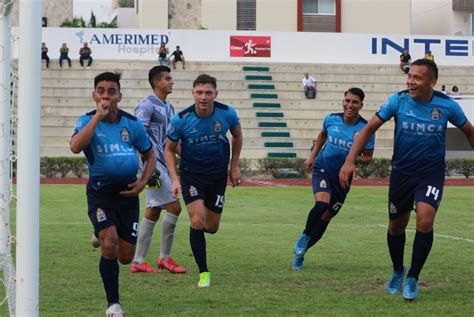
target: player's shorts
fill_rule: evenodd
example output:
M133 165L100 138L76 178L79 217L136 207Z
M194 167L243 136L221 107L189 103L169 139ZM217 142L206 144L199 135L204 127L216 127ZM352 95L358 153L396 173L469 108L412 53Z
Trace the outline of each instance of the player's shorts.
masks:
M185 205L200 199L204 200L205 207L218 214L222 213L225 201L225 192L227 184L227 174L219 175L211 175L211 176L186 172L181 172L180 179L183 198Z
M444 170L438 171L434 171L421 175L404 175L392 169L390 177L388 210L390 219L397 219L413 209L415 203L420 202L424 202L430 205L437 211L441 201L444 185L445 175Z
M339 179L333 178L328 175L320 169L313 168L312 183L313 193L326 192L330 194L330 200L329 205L331 206L331 210L330 210L333 214L337 214L341 208L350 189L349 186L346 190L340 186Z
M146 207L151 208L155 207L164 208L164 205L171 203L176 201L177 199L172 196L171 189L172 183L168 173L161 171L160 179L161 185L159 188L151 188L145 189L146 199Z
M90 184L87 184L87 191L88 214L94 228L94 231L96 235L102 230L111 226L116 226L119 238L128 242L134 245L136 245L139 215L139 200L138 196L130 197L126 197L121 195L116 192L110 192L104 193L96 191Z

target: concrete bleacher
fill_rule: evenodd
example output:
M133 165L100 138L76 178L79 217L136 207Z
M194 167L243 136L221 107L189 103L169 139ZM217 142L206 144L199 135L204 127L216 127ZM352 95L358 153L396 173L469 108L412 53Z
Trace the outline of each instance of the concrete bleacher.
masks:
M313 139L319 133L324 116L330 112L340 112L343 92L349 88L355 86L362 88L366 94L365 105L361 115L369 119L390 94L406 87L406 77L397 66L383 65L314 65L230 63L189 63L186 70L177 69L172 72L175 83L173 93L168 97L178 111L192 102L191 93L193 80L201 73L207 73L218 78L219 101L235 106L239 114L245 139L241 157L253 160L269 156L278 157L307 157ZM119 70L123 73L122 86L123 99L120 105L122 109L133 113L133 109L140 99L151 91L147 78L148 71L155 62L127 61L110 62L106 61L95 61L91 69L83 69L73 62L73 68L59 68L56 61L52 61L49 69L43 68L42 75L41 120L41 156L73 156L68 144L76 118L96 107L91 99L94 76L103 71ZM438 88L443 84L449 89L456 84L462 93L474 93L474 67L441 67ZM393 121L385 125L378 131L375 156L380 157L391 157L393 142ZM316 100L306 100L303 95L301 80L305 71L316 77L318 84L318 93Z

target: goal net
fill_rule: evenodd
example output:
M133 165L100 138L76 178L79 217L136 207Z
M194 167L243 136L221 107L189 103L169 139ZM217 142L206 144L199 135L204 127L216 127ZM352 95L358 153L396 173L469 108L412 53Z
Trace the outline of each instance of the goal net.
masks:
M0 298L0 307L7 305L10 317L15 315L15 308L16 296L15 292L16 286L14 260L12 256L12 244L14 240L10 228L10 205L15 198L12 182L15 161L16 157L13 148L13 128L16 122L16 117L13 113L13 86L12 55L11 14L14 0L0 0L0 262L1 280L5 290Z

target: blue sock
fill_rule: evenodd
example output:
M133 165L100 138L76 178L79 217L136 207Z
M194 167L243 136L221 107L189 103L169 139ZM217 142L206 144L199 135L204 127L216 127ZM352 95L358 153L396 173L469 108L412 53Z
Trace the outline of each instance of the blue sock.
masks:
M406 277L413 277L417 280L431 249L433 241L433 231L424 233L425 232L416 231L415 237L413 245L412 261L410 269Z
M308 215L306 225L304 230L303 233L309 236L310 236L318 221L321 217L322 214L330 207L328 203L317 201L313 207L310 211Z
M190 226L190 234L189 236L191 248L196 262L199 268L200 273L204 272L208 272L207 264L206 251L206 243L204 231L203 229L199 230L194 229Z
M107 299L109 305L115 303L119 303L119 267L117 259L110 260L103 257L100 257L99 270L102 278Z

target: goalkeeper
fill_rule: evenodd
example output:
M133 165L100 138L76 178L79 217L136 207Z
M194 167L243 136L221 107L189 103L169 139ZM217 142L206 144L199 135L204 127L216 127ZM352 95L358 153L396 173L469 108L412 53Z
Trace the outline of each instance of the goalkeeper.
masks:
M167 210L161 225L161 235L160 254L156 261L159 269L166 269L173 273L185 273L186 269L177 264L170 255L174 236L175 228L181 208L178 200L171 195L171 184L164 158L164 147L166 140L166 130L171 117L174 113L174 108L167 100L167 95L172 92L174 82L170 74L170 68L163 66L154 66L149 72L148 78L153 92L141 100L135 110L136 117L142 122L150 136L157 159L155 172L150 179L145 190L146 196L146 209L145 214L139 226L136 251L131 269L132 273L144 272L153 273L158 271L145 260L150 246L155 225L160 217L162 209Z

